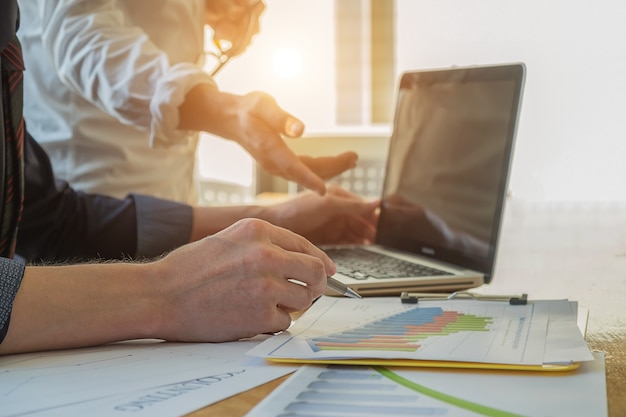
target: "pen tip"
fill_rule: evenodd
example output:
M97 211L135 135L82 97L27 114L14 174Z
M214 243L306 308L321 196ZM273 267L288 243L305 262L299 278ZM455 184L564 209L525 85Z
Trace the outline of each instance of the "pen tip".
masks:
M347 288L347 293L353 298L355 298L362 299L362 296L352 289L351 288Z

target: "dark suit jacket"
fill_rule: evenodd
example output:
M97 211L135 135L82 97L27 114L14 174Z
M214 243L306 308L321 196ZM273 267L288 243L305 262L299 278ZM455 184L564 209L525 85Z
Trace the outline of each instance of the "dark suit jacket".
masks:
M132 257L150 257L157 256L188 242L191 229L192 215L191 206L140 195L131 195L121 200L99 195L82 193L74 190L66 182L55 180L48 156L27 132L24 139L25 186L24 207L18 230L16 254L28 261L72 261L98 258L105 259L116 259ZM19 25L19 15L16 0L0 0L0 52L13 39ZM0 165L4 161L5 140L4 129L0 129ZM0 166L0 197L5 184L4 169ZM2 104L0 100L0 126L4 126ZM0 98L9 92L0 85ZM0 201L0 216L4 204Z

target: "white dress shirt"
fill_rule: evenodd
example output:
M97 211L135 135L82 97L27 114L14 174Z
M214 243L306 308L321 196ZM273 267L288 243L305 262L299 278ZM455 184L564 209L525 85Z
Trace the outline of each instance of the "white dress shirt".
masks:
M179 122L178 109L189 90L200 83L213 83L212 78L201 69L204 47L204 0L20 0L21 26L18 34L23 45L26 65L24 114L29 132L40 142L50 156L56 175L80 190L104 194L120 198L132 192L190 203L195 202L194 162L198 133L176 130Z

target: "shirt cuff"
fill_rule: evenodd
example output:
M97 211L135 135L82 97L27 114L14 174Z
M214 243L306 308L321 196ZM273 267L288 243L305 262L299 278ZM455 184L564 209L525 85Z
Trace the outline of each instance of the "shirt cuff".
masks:
M0 343L3 341L8 330L10 316L14 300L24 275L25 265L23 262L0 257Z
M147 258L159 256L176 248L188 243L191 235L192 221L193 212L191 206L175 202L142 195L132 195L135 202L137 221L137 247L136 258Z

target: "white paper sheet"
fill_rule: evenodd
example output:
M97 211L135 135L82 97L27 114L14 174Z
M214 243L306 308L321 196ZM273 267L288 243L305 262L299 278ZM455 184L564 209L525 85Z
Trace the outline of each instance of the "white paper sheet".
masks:
M395 297L355 299L322 297L288 331L267 340L251 350L249 355L269 358L322 359L364 358L478 362L519 365L542 365L547 362L565 364L594 359L576 325L576 304L565 300L538 301L520 306L501 302L468 300L424 301L417 305L403 304Z
M606 395L604 356L600 353L594 353L595 360L583 363L575 372L539 372L417 369L358 366L353 367L332 365L304 366L250 412L246 417L321 416L348 416L371 417L377 416L396 417L431 415L454 417L474 417L478 416L497 417L606 417L608 413Z
M292 372L297 368L287 366L269 366L261 360L247 356L244 353L266 337L260 337L244 341L216 344L183 344L142 341L115 344L91 348L6 356L0 358L0 416L26 415L53 416L89 415L93 416L126 415L179 416Z

